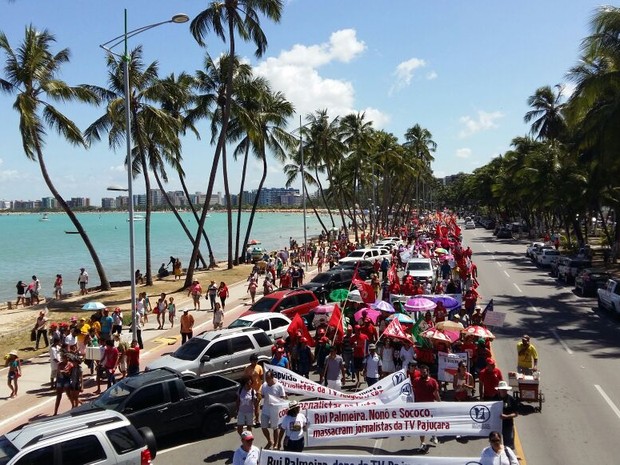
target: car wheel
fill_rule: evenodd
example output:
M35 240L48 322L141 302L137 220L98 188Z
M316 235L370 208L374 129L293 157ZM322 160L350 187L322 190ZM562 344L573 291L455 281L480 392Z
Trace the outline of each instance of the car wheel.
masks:
M205 436L210 437L216 436L221 434L225 432L226 424L228 423L229 417L228 413L222 409L218 409L207 412L206 417L202 425L202 432Z
M144 440L152 459L155 459L157 454L157 445L155 436L152 431L149 427L143 427L138 429L138 431Z

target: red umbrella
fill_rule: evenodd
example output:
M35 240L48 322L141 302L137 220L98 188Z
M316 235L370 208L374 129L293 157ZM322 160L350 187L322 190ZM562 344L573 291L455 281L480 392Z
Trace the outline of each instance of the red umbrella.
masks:
M490 339L495 339L495 337L491 331L486 328L482 326L473 325L466 328L460 332L467 335L472 335L479 338Z

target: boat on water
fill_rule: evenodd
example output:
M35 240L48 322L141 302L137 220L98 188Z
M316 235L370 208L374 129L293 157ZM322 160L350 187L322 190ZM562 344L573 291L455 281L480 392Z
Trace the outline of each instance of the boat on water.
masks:
M134 223L136 221L144 221L145 219L146 218L142 215L134 215L133 219ZM128 217L126 221L129 222L130 220Z
M43 214L41 218L38 220L42 222L45 221L49 221L49 218L47 213Z

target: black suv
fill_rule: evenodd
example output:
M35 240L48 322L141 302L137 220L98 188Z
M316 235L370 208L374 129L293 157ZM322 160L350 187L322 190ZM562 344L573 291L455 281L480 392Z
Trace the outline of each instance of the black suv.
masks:
M371 275L374 271L374 264L367 260L363 260L356 262L346 262L340 263L336 265L328 271L343 270L349 270L354 271L356 268L360 278L364 280L370 279Z
M313 292L321 303L325 303L329 295L333 290L340 289L348 289L351 285L354 273L354 270L348 269L333 269L317 274L312 280L300 286Z

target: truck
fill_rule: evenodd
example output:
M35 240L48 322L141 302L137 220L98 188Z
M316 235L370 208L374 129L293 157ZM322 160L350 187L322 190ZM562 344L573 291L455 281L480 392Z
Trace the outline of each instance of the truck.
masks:
M193 379L184 379L181 373L168 367L143 372L135 376L127 377L110 387L97 400L77 407L71 411L81 411L101 409L112 410L122 413L136 428L149 427L157 439L183 431L198 431L207 436L213 436L223 433L229 420L237 415L237 395L239 383L219 375L210 375Z
M616 314L620 314L620 287L619 282L613 279L609 279L604 287L597 290L598 296L598 308L601 310L605 309L613 312Z

